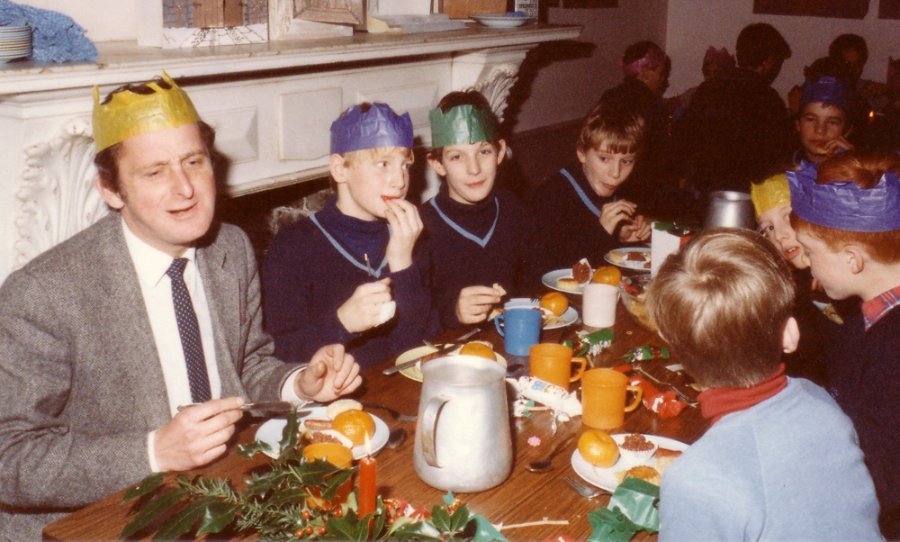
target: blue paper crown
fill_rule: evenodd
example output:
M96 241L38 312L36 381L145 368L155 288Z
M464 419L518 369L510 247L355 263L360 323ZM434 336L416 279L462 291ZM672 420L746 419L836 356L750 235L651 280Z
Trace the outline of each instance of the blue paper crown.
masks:
M873 232L890 231L900 229L900 183L897 172L891 171L885 173L872 189L861 189L852 181L835 181L824 184L816 184L817 173L815 167L807 167L800 170L787 172L791 197L792 210L800 218L814 224L835 229L859 232Z
M331 126L331 134L330 153L343 153L379 147L401 147L412 149L413 145L413 132L412 123L408 113L397 115L388 105L381 103L372 103L367 111L363 111L360 105L353 106L342 114Z
M851 89L849 83L832 76L823 76L813 82L809 81L804 82L800 101L801 111L807 104L815 102L820 102L838 107L846 111L850 110L851 100Z

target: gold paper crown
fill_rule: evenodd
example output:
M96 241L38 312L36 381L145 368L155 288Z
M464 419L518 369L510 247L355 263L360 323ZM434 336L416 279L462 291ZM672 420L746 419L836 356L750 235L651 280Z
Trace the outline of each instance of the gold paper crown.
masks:
M755 208L757 218L762 214L776 207L783 205L790 205L791 201L787 178L785 174L781 173L773 176L759 183L751 183L751 198Z
M140 134L177 127L201 120L188 95L163 70L161 77L148 82L144 85L152 91L148 93L136 92L130 88L114 93L107 104L101 104L99 87L94 86L93 131L97 152Z

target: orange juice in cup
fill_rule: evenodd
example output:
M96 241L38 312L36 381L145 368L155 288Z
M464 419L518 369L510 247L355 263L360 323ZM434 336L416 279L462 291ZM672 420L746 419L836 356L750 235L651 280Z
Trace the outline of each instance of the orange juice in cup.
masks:
M642 389L637 386L629 386L626 375L611 369L599 368L586 371L583 376L582 403L583 409L582 420L585 425L597 429L608 430L620 427L624 421L624 414L637 408L642 398ZM631 402L626 405L626 396L628 391L634 392L635 396Z

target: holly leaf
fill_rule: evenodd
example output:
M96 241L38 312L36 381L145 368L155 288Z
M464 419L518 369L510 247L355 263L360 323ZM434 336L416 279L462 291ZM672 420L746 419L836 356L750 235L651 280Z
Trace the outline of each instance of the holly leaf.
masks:
M494 525L483 516L479 514L475 514L470 518L475 521L476 529L473 538L473 542L507 542L507 540Z
M174 488L162 493L150 501L136 517L125 527L120 535L120 539L127 539L132 538L134 534L142 530L152 521L162 515L189 495L185 489L179 487Z
M447 510L443 507L439 505L432 506L431 522L440 532L445 532L450 530L450 516Z
M129 500L149 494L161 486L164 481L166 473L162 472L148 476L138 483L130 487L126 492L122 500Z
M299 436L299 423L295 407L287 416L287 422L282 432L282 436L279 449L280 452L279 457L280 461L286 451L295 448L297 444Z
M369 526L367 520L359 520L353 512L342 518L333 518L329 520L326 526L327 534L334 539L361 542L368 540L369 536Z
M236 507L217 499L206 507L204 514L199 527L196 533L198 535L205 533L218 533L233 522L235 518Z
M176 514L167 520L157 532L152 540L174 540L191 531L196 522L203 516L208 505L216 499L208 497L191 502Z
M460 505L455 511L449 519L449 530L452 532L460 532L464 530L470 519L469 511L465 505Z
M272 447L268 443L261 441L253 441L252 443L239 445L237 449L237 453L246 458L250 458L258 452L271 451Z

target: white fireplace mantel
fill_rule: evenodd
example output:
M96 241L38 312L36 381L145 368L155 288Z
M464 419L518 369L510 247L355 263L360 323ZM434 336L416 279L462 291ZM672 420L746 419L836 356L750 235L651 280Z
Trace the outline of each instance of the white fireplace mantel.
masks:
M132 42L98 43L98 63L49 65L20 62L0 66L0 156L6 187L0 198L0 280L44 250L76 233L108 212L94 189L93 144L90 122L92 87L99 84L102 96L119 85L146 80L165 70L188 90L201 116L217 130L217 148L231 161L225 185L230 194L239 195L278 187L323 175L326 171L330 123L347 107L363 101L382 101L411 115L418 144L430 144L427 113L446 92L474 87L485 94L502 120L506 99L528 50L543 42L577 38L581 29L576 26L532 25L512 30L471 27L464 30L426 34L365 34L324 39L191 49L160 49L141 47Z

